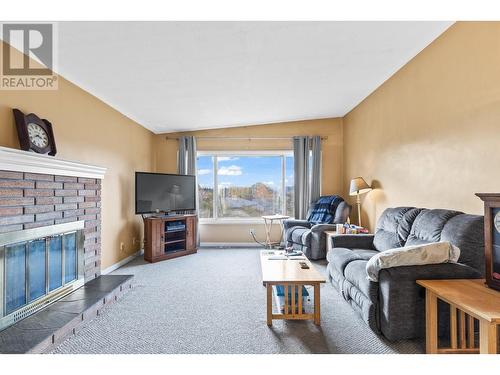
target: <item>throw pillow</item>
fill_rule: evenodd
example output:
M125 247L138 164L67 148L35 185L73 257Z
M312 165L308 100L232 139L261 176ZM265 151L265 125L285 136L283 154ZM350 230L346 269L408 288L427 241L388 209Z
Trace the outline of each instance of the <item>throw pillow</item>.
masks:
M456 263L460 255L460 249L448 242L436 242L423 245L417 245L405 247L401 247L387 250L373 256L367 263L366 268L369 280L377 282L380 270L393 267L447 263Z

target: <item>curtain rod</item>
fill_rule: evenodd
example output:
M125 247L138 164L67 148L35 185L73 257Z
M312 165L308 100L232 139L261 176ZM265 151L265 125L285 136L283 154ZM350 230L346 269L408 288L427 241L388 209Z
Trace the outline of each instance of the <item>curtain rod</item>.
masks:
M204 136L200 137L195 137L196 139L213 140L267 140L291 140L294 138L292 137L224 137L208 136L202 137ZM177 140L180 138L178 137L174 137L166 136L165 138L168 140ZM327 140L329 136L321 136L321 140Z

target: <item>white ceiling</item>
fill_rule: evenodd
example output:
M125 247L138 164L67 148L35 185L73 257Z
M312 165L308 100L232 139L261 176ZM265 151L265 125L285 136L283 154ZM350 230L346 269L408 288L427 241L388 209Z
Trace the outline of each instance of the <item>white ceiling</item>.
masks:
M155 133L192 130L343 116L450 26L452 22L342 22L59 22L58 72L65 77Z

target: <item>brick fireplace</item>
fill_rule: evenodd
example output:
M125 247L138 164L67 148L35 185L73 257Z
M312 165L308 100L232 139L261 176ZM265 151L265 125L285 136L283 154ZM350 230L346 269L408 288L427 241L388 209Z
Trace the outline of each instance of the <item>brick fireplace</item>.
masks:
M0 232L5 233L77 221L84 221L84 258L85 282L92 280L100 275L101 259L101 179L95 178L70 176L2 170L0 174Z
M83 323L88 322L132 287L133 275L101 275L101 188L106 169L102 167L75 162L35 153L0 147L0 353L41 353L48 352L64 339L76 332Z
M101 183L105 172L104 168L58 159L50 156L0 147L0 330L42 309L92 280L99 277L101 273Z

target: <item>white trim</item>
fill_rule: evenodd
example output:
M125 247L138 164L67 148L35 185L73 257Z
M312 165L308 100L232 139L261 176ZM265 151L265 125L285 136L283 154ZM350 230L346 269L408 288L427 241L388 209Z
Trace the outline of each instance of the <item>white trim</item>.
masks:
M114 271L119 268L128 263L137 257L142 255L143 253L143 249L139 250L135 253L122 260L103 270L101 272L102 275L106 275Z
M37 154L37 153L20 150L3 147L0 147L0 170L22 172L69 176L103 179L107 169L108 168L60 159L47 155Z
M263 246L255 242L201 242L200 244L200 248L207 247L240 247L263 248Z
M199 219L199 224L202 225L243 225L247 224L252 225L264 225L263 219L259 217L253 218L239 218L234 218L203 218Z

